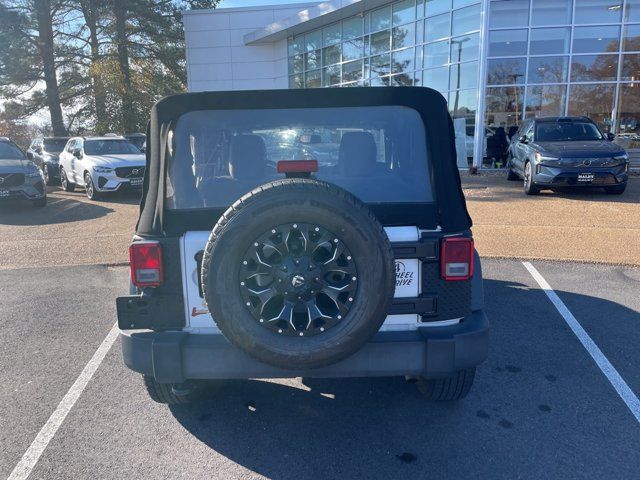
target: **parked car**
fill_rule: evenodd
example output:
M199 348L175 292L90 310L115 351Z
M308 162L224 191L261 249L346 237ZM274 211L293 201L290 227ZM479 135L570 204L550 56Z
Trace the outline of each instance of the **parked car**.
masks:
M70 137L40 137L33 140L26 153L28 158L34 162L42 171L47 185L51 185L59 180L59 156Z
M604 134L592 120L586 117L543 117L525 120L509 146L508 171L508 180L524 179L524 193L531 195L539 193L543 189L555 189L569 186L574 187L603 187L608 194L622 194L625 190L628 178L629 158L624 149L613 142L614 134Z
M74 190L76 186L83 187L89 199L96 200L103 194L131 188L140 189L142 185L146 162L144 154L136 147L123 137L113 136L103 137L73 137L67 143L64 150L60 155L60 179L63 190L70 192Z
M0 202L9 200L28 201L35 207L44 207L47 202L46 188L43 175L41 171L34 162L30 161L15 143L4 137L0 139Z
M429 400L455 400L466 396L474 380L476 366L485 360L488 350L488 321L483 309L482 270L474 245L457 167L452 124L444 97L428 88L380 88L318 90L251 91L190 93L164 98L153 108L150 125L149 170L134 239L130 247L131 293L116 300L124 363L142 376L150 397L160 403L183 403L194 397L204 381L231 378L402 376L415 381ZM288 130L293 138L309 130L321 135L314 145L335 149L320 159L287 157L289 146L272 140Z

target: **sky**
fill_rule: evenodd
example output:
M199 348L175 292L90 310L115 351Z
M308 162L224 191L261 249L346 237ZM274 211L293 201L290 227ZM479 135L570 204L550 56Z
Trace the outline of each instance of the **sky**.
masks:
M218 8L248 7L253 6L278 5L285 4L308 3L309 0L222 0Z

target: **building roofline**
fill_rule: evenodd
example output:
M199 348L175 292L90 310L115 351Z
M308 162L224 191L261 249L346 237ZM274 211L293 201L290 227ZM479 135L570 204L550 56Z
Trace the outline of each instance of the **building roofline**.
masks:
M302 9L315 6L319 3L321 3L321 0L313 2L303 2L296 4L279 4L260 6L238 7L220 7L204 9L194 9L186 10L181 13L184 15L213 14L220 14L237 12L260 11L278 9L292 9L298 7Z

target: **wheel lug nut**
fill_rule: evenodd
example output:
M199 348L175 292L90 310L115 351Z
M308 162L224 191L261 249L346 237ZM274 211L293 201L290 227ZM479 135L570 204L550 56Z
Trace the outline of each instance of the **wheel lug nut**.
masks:
M338 315L337 318L338 319L340 320L342 317L341 315Z
M299 336L303 336L304 334L305 333L301 332L300 331Z
M282 333L282 329L278 329L278 333Z

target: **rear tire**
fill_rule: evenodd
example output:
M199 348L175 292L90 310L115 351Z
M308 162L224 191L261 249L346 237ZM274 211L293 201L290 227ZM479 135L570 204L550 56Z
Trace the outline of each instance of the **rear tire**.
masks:
M476 367L459 371L449 377L438 379L432 379L428 380L423 377L419 377L417 381L418 390L422 393L425 398L431 401L453 401L465 398L469 392L474 382Z
M195 399L195 394L193 390L189 391L185 391L180 388L176 388L174 384L159 383L152 376L143 375L143 382L148 394L154 402L169 405L181 405L190 403Z
M605 187L605 191L607 194L614 195L620 195L624 193L626 189L626 182L625 184L612 187Z
M507 159L507 180L510 181L515 181L520 180L520 177L512 170L511 163L511 159Z
M75 186L77 186L73 183L68 181L68 178L64 168L60 167L60 183L63 190L67 192L72 192L75 190Z

